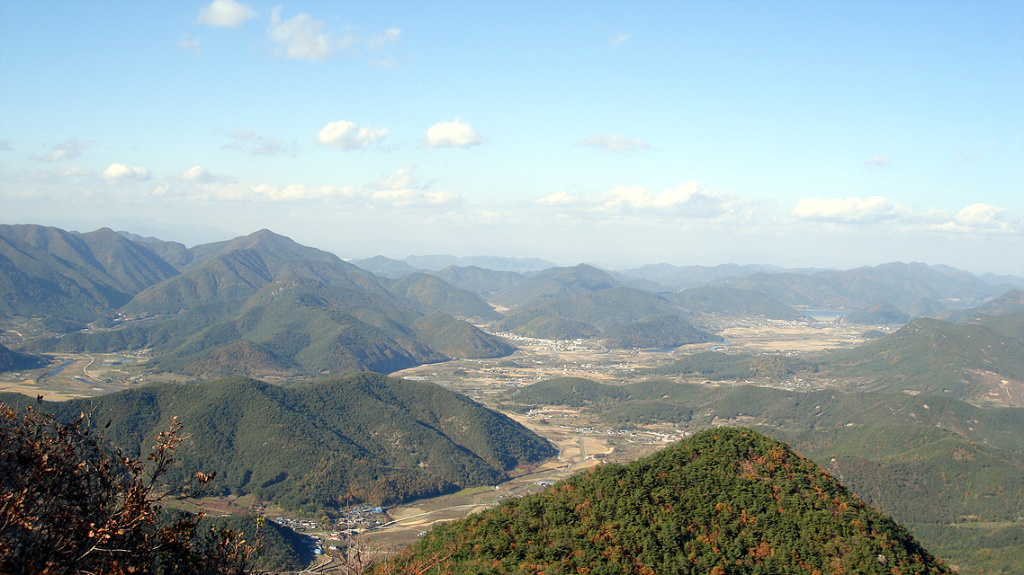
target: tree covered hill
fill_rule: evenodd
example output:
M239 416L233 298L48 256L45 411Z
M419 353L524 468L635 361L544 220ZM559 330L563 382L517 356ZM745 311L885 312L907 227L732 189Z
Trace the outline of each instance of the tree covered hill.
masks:
M615 286L562 299L553 299L519 311L494 324L494 328L525 336L549 339L568 339L602 337L608 346L622 348L661 347L669 348L685 344L718 341L719 337L694 327L683 316L683 310L661 296L624 286Z
M668 300L691 312L740 317L762 316L767 318L791 321L799 320L805 317L802 313L783 303L758 291L754 290L715 285L692 288L665 295Z
M459 573L677 573L681 574L770 573L951 573L915 541L903 527L850 494L839 482L782 443L749 430L722 428L706 431L633 463L604 465L554 485L542 493L504 503L499 507L436 528L387 567L395 572L440 560L439 569Z
M46 364L45 360L36 356L11 350L0 343L0 372L9 371L26 370L41 367Z
M178 271L146 246L129 240L106 228L83 234L37 225L0 225L0 318L21 317L49 317L51 329L79 326L98 320L109 321L115 314L114 310L129 301L136 293L163 280L177 275Z
M1012 521L1024 512L1024 445L1019 440L1024 430L1024 408L980 408L950 397L881 392L842 392L835 389L801 392L746 385L721 385L682 384L655 380L624 385L603 384L580 378L558 378L537 383L508 393L501 407L515 412L543 406L580 407L603 424L635 428L653 424L671 424L690 429L738 421L793 444L799 451L842 476L842 480L861 497L903 522L950 523L974 516L989 521Z
M420 305L424 313L443 313L456 317L489 320L499 319L504 317L473 292L455 286L437 276L416 272L408 275L390 284L389 289L391 293Z
M93 410L92 419L102 430L105 437L128 453L147 448L153 437L177 417L190 437L176 455L183 465L176 472L187 478L197 471L217 472L215 487L219 493L252 494L285 507L309 511L357 502L388 504L457 491L465 486L493 484L505 480L510 470L557 454L549 443L517 423L462 396L435 385L366 373L299 386L280 387L236 376L194 385L161 384L84 400L43 404L61 419L72 419L83 411ZM28 397L5 394L5 403L32 402Z
M568 299L573 297L614 287L620 283L607 272L586 264L570 267L550 268L530 276L504 289L489 296L489 301L508 308L521 309L538 306L546 301Z
M182 272L143 290L116 310L129 319L115 328L77 332L32 343L36 351L102 352L149 348L157 353L154 368L202 376L247 372L252 366L230 361L224 350L250 344L250 350L265 354L262 363L309 374L355 370L393 371L421 363L443 361L452 357L497 357L513 352L510 345L444 313L418 311L421 304L389 292L376 277L325 252L297 244L289 239L265 230L226 242L195 247ZM445 284L430 291L434 294L454 293L457 289ZM431 278L432 283L443 284L442 280Z

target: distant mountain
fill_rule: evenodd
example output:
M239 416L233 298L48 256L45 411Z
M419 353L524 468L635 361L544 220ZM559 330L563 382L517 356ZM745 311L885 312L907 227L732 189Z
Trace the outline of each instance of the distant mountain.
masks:
M379 276L392 279L398 279L419 271L418 269L401 260L397 260L381 256L376 256L371 258L353 261L352 263L358 267Z
M665 298L688 311L726 316L743 317L758 316L773 319L792 321L804 319L804 314L781 302L756 290L743 289L716 285L688 289L675 293L663 294Z
M489 301L508 308L525 308L537 306L550 300L568 299L580 295L612 288L620 284L611 275L604 271L586 264L581 264L573 267L550 268L528 277L517 283L490 296Z
M510 271L520 273L530 273L555 267L555 264L548 261L536 258L521 258L490 256L480 256L458 257L447 255L429 255L425 256L409 256L401 260L418 270L437 271L450 266L468 267L473 266L496 271Z
M974 311L981 314L998 316L1007 314L1024 312L1024 290L1011 290L994 298L988 302L974 309Z
M556 455L556 450L545 440L506 417L436 385L368 373L286 388L237 377L190 385L160 384L83 400L44 404L61 418L74 418L83 410L92 411L92 420L102 428L105 437L128 452L147 449L158 432L166 430L172 417L177 416L189 438L175 455L180 465L173 473L187 478L197 471L217 472L214 489L223 494L255 494L258 498L296 510L310 511L354 503L389 504L452 492L464 487L501 482L516 467ZM33 401L23 396L4 395L5 402L20 396L22 402Z
M626 276L655 282L671 289L690 288L742 278L759 273L770 274L796 270L787 270L773 266L763 265L752 265L724 264L712 267L696 266L677 266L663 263L646 265L640 268L620 271Z
M697 574L812 573L953 573L926 552L904 527L865 504L812 462L799 456L785 444L749 430L722 428L708 430L628 465L607 464L561 482L536 495L510 500L498 507L435 528L403 554L388 562L393 572L414 572L426 565L436 565L439 572L470 573L692 573Z
M438 312L461 318L476 318L484 320L494 320L504 317L473 292L456 287L437 276L417 272L408 275L392 283L388 288L392 294L421 305L421 311L434 313Z
M114 329L72 333L60 338L33 342L36 350L101 352L148 348L158 353L154 368L198 374L227 367L225 347L244 339L255 346L246 349L268 354L262 364L279 367L290 366L308 374L354 370L393 371L421 363L443 361L451 357L491 357L508 355L513 349L510 345L448 315L418 312L419 304L390 293L375 276L328 253L303 246L283 236L264 230L234 240L192 247L193 258L184 271L144 290L117 310L129 319ZM241 373L252 374L250 366Z
M626 348L655 347L677 347L684 344L721 340L716 336L695 328L683 316L679 308L660 296L624 286L585 292L567 299L552 299L533 307L519 311L494 324L494 329L531 337L550 339L574 339L601 336L608 346Z
M79 325L98 320L109 321L115 314L114 310L129 301L136 293L177 274L177 270L144 245L133 242L106 228L87 233L69 232L56 228L33 225L0 225L0 318L21 317L46 317Z
M808 275L792 273L757 274L731 282L732 286L758 290L788 305L832 309L856 309L868 306L880 301L887 301L898 307L908 307L923 298L931 299L950 307L964 308L979 304L1006 289L987 283L969 273L942 266L930 266L919 263L891 263L845 271L823 271Z
M507 289L521 281L525 276L519 273L510 271L500 271L490 270L475 266L460 267L453 265L432 273L451 284L486 298L489 294Z
M44 366L48 361L40 357L11 350L0 344L0 372L11 371L16 371L32 369Z
M911 319L910 315L904 312L887 302L882 301L861 309L851 312L844 317L844 321L848 323L874 325L882 325L905 324Z

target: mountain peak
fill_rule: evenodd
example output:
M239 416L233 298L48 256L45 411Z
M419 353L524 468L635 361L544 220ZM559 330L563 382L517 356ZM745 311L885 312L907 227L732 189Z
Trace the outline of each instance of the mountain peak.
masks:
M718 428L706 431L629 465L605 465L558 483L542 493L510 501L494 509L437 528L398 559L398 570L442 556L448 572L544 573L828 573L844 571L862 573L950 573L895 522L862 502L820 468L793 452L787 445L747 429Z

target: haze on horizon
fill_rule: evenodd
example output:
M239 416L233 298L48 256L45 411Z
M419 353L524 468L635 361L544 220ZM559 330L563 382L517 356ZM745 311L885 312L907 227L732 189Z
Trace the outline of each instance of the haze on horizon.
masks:
M1024 4L1008 0L982 3L654 2L638 6L618 3L320 2L33 3L0 1L0 224L34 223L81 231L107 227L192 245L235 237L265 228L346 258L435 254L538 257L562 264L589 262L620 268L656 263L713 265L725 262L845 268L899 261L945 264L977 273L1024 273Z

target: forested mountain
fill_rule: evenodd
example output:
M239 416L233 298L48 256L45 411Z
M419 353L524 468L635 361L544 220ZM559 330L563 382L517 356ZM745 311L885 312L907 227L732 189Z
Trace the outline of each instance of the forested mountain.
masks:
M461 318L473 318L485 320L495 320L503 316L473 292L455 286L437 276L416 272L393 282L388 287L389 291L395 295L418 304L424 313L442 313Z
M439 570L461 573L677 573L681 574L770 573L952 573L924 550L904 528L849 493L838 481L779 442L749 430L723 428L708 430L628 465L609 464L560 482L540 494L509 501L496 508L436 528L389 566L403 573L440 559Z
M178 273L176 269L144 245L133 242L106 228L85 234L36 225L0 225L0 318L23 317L52 317L50 325L56 328L64 327L58 322L69 322L67 326L80 326L96 320L107 321L116 314L114 310L127 302L138 292Z
M437 271L451 266L468 267L473 266L498 271L508 271L523 274L527 274L556 267L552 262L537 258L502 257L498 256L477 256L459 257L447 255L411 255L402 260L417 269L429 271Z
M961 325L927 318L914 320L888 336L848 350L841 350L827 356L829 375L868 388L896 391L910 391L943 394L962 399L985 400L990 392L999 392L1001 379L1024 381L1024 340L1012 337L978 323Z
M518 466L553 456L557 452L549 443L510 419L436 385L367 373L300 386L280 387L245 378L227 378L194 385L162 384L81 400L44 404L44 408L67 420L91 409L93 422L103 428L104 436L127 451L147 450L153 438L177 416L189 438L176 455L182 466L174 472L186 478L198 471L217 472L216 490L223 494L251 494L293 509L311 510L359 502L383 504L448 493L470 485L494 484L507 478L506 473ZM4 402L35 402L23 396L4 394Z
M525 277L521 273L509 271L497 271L474 266L461 267L457 266L449 266L441 270L432 273L453 285L467 290L486 298L489 294L507 289L519 282Z
M576 407L603 424L630 427L664 423L700 428L736 421L787 442L835 476L857 495L901 522L912 523L926 544L971 564L1024 566L1024 529L1012 522L1024 515L1024 444L1019 440L1024 428L1024 408L981 408L950 397L896 392L842 392L834 389L806 392L742 385L715 386L654 380L626 385L610 385L577 378L558 378L508 392L505 409L525 410L547 405ZM972 545L961 545L972 532ZM984 526L1001 526L997 537L993 528ZM979 529L963 529L974 522ZM994 538L982 537L991 532Z
M505 307L519 309L537 306L549 300L567 299L576 296L615 287L618 283L610 274L587 264L582 264L572 267L550 268L528 277L517 283L490 296L489 301Z
M552 339L568 339L600 337L611 347L626 348L657 347L668 348L686 344L720 340L719 337L693 327L683 316L683 310L661 296L623 286L587 292L565 299L549 299L534 307L523 309L494 324L495 329L529 337Z
M154 368L202 375L249 373L252 366L223 352L247 346L247 353L260 353L262 361L282 369L294 369L310 374L351 370L392 371L420 363L442 361L450 357L495 357L509 354L512 346L444 313L418 311L419 304L389 292L375 276L322 251L300 245L287 238L264 230L241 238L192 248L192 257L182 272L143 290L116 310L129 320L114 329L76 333L32 343L33 349L44 351L76 351L99 352L149 348L158 353Z

